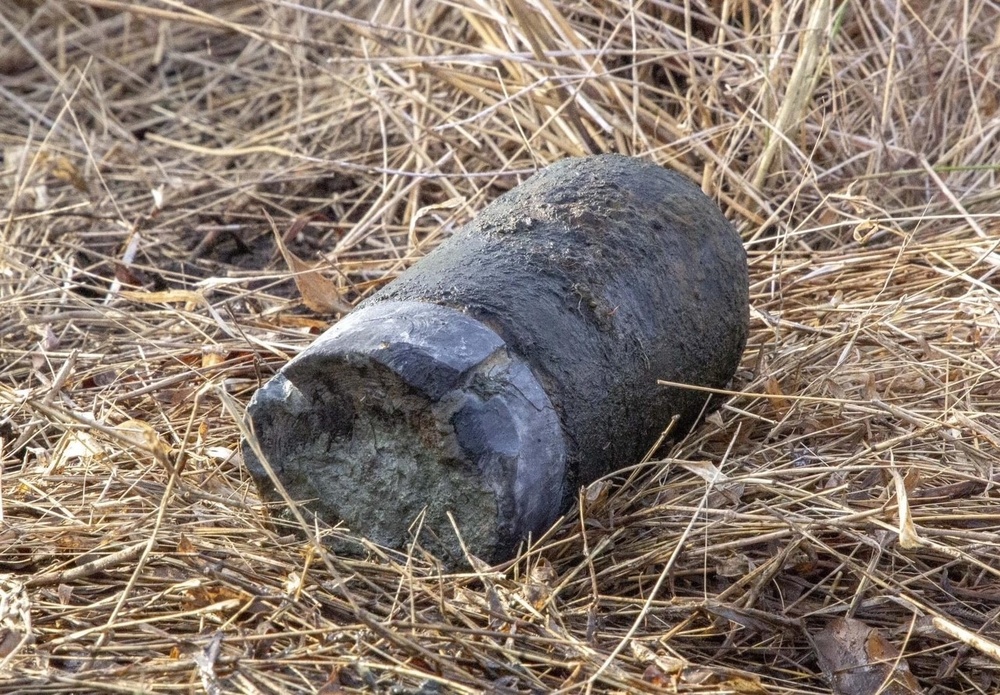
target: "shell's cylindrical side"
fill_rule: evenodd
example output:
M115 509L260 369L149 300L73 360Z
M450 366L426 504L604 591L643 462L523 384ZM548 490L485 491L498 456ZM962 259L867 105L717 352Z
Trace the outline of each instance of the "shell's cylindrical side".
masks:
M713 202L685 177L650 163L616 154L564 160L543 170L487 207L477 218L319 338L255 395L248 412L262 451L288 492L331 522L343 521L354 531L388 546L404 549L419 528L421 543L452 558L462 556L454 525L470 553L495 562L509 557L523 538L543 531L572 500L577 486L637 461L676 415L680 431L694 423L706 405L703 392L657 386L657 379L713 387L723 387L733 376L747 339L748 277L745 252L738 236ZM248 446L243 446L245 459L266 500L277 498L267 473Z

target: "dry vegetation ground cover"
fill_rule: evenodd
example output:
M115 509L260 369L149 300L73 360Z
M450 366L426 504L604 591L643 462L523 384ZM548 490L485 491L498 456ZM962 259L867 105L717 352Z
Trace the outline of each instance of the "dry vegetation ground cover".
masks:
M6 0L0 5L0 607L0 689L38 692L548 692L830 692L823 666L849 617L871 628L865 647L874 673L899 676L886 692L989 693L1000 689L1000 442L998 188L1000 9L991 1L859 0L491 0L154 2ZM296 256L319 267L349 305L386 283L489 201L553 159L614 150L649 157L695 178L741 230L751 262L752 334L742 367L721 409L684 440L663 447L642 464L593 485L552 533L509 565L448 573L418 547L405 558L371 546L366 557L339 557L268 518L237 459L239 413L257 386L337 317L336 305L305 301L275 243L270 219Z

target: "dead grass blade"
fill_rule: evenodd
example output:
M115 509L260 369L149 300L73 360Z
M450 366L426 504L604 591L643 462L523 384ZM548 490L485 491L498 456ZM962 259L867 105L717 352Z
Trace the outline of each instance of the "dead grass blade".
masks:
M998 685L1000 365L998 164L1000 157L999 11L993 4L818 0L624 3L601 0L464 0L420 3L158 2L7 2L0 13L0 563L0 690L15 692L174 692L198 684L233 692L829 692L811 638L839 620L859 620L891 644L927 693L992 693ZM290 523L261 503L240 464L238 414L256 388L350 305L391 281L490 201L554 159L594 151L619 151L653 159L698 180L744 234L751 267L751 339L741 371L705 424L679 441L666 439L643 461L589 487L557 526L507 565L448 573L415 541L405 556L373 545L345 528ZM337 269L336 286L302 291L302 278L318 278L312 258Z

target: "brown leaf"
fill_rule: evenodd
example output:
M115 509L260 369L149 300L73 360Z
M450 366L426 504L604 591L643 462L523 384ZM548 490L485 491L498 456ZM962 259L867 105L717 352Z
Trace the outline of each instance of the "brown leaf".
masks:
M327 680L320 688L317 692L317 695L339 695L346 692L342 686L341 679L341 667L335 666L331 671Z
M790 406L788 399L784 398L784 394L780 384L774 377L768 377L765 383L765 389L768 394L775 397L769 399L773 407L779 414L784 415L789 410Z
M660 688L666 688L670 686L674 683L674 679L670 675L665 673L654 663L648 666L644 672L642 678L644 681Z
M917 477L907 475L906 480L894 467L891 472L894 480L897 497L897 505L899 520L899 544L901 548L909 550L921 547L923 543L918 533L910 512L909 493L917 482Z
M154 454L156 458L162 462L169 462L169 457L173 448L161 437L154 428L144 421L133 419L122 423L115 428L121 438L141 447Z
M289 268L294 273L293 278L305 305L311 310L322 313L338 313L345 314L350 312L352 307L341 300L339 291L335 284L324 276L311 264L299 258L287 248L282 236L272 222L272 229L277 246Z
M245 597L241 592L224 586L203 585L189 588L184 593L184 597L181 602L182 610L193 610L213 606L217 610L235 610Z
M818 661L837 695L910 695L922 692L906 661L902 659L899 650L877 630L860 621L849 618L837 618L812 639Z
M207 349L203 351L201 358L201 366L206 369L217 366L225 362L227 355L226 351L217 349Z
M86 193L90 190L86 179L77 167L66 157L60 155L49 161L49 169L51 174L56 178L64 182L68 183L81 192Z
M607 480L601 479L591 484L585 488L584 495L584 505L587 512L591 513L602 507L607 500L611 486L611 482Z
M193 543L183 534L181 534L177 546L177 553L185 555L192 555L197 553L197 549Z

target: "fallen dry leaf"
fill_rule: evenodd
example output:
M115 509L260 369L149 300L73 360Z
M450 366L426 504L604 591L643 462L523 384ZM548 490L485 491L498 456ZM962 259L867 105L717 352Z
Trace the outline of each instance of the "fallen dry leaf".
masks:
M773 397L769 399L773 408L782 416L790 409L791 405L788 399L784 398L784 393L779 382L774 377L768 377L765 383L765 392Z
M283 238L272 221L271 225L276 244L290 270L294 273L293 278L305 305L311 310L323 313L338 313L345 314L350 312L352 307L341 300L339 291L335 284L320 273L315 266L301 259L288 249Z
M837 618L812 638L818 661L837 695L910 695L923 692L897 648L877 630L858 620L847 618Z
M164 440L160 436L154 428L147 423L137 419L133 419L122 423L115 428L121 438L149 451L160 461L168 461L173 448Z
M899 521L899 546L909 551L920 547L924 544L913 522L909 502L909 495L917 481L917 477L909 474L904 478L894 467L891 472L895 483Z

